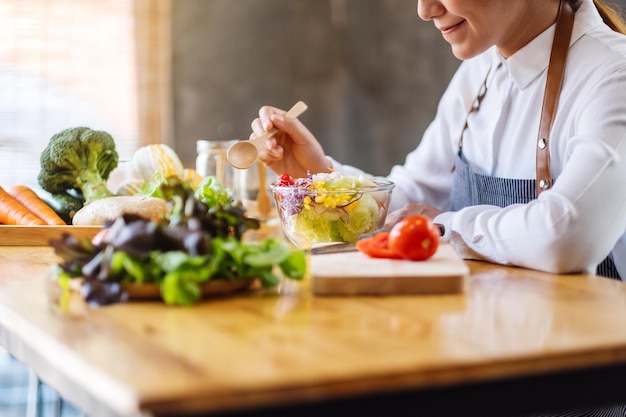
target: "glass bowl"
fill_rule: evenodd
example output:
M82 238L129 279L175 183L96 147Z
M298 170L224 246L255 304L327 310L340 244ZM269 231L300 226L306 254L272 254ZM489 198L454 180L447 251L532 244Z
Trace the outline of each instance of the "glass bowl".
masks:
M305 249L337 242L354 242L363 234L374 233L383 227L388 212L392 191L395 185L392 181L360 177L342 177L331 174L317 174L307 178L297 179L293 185L281 185L274 183L270 185L282 228L288 239L297 247Z

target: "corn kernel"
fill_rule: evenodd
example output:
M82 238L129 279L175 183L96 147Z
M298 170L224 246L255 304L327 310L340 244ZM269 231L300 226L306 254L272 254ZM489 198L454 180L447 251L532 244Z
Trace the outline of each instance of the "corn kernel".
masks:
M359 206L359 202L360 201L356 200L351 203L347 205L344 207L346 211L351 212L355 210Z

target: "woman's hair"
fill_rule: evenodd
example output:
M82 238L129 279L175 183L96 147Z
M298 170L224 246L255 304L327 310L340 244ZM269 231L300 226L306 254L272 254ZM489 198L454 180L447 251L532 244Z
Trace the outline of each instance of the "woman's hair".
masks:
M600 14L604 22L613 30L621 33L626 34L626 22L622 16L616 8L612 6L610 6L602 0L594 0L594 3Z

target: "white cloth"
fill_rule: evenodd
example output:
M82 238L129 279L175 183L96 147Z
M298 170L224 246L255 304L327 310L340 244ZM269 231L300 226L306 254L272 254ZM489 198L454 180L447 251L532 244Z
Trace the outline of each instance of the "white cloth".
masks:
M626 273L626 37L610 30L602 21L591 0L584 0L576 15L563 87L551 136L551 171L556 185L531 203L506 207L474 206L455 212L448 211L453 166L467 112L490 68L487 91L479 111L472 114L463 139L463 154L475 172L500 177L522 179L535 179L536 142L548 63L554 31L553 25L508 59L504 59L495 48L462 63L441 99L435 119L427 129L419 146L407 156L404 166L394 166L387 178L395 182L397 186L393 193L392 210L409 203L424 201L445 211L434 220L447 228L444 240L450 241L461 256L558 273L583 272L593 273L597 265L611 252L622 278ZM333 161L333 168L348 175L363 171Z

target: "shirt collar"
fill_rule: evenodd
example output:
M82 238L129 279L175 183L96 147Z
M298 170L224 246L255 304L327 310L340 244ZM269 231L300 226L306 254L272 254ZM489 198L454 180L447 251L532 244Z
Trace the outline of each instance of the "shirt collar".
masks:
M525 89L534 79L547 69L555 30L555 25L553 24L524 47L506 60L496 51L500 61L504 62L510 76L517 88L521 90ZM603 24L602 19L593 3L593 0L582 0L581 4L577 11L570 43L572 45L586 33L599 25Z

